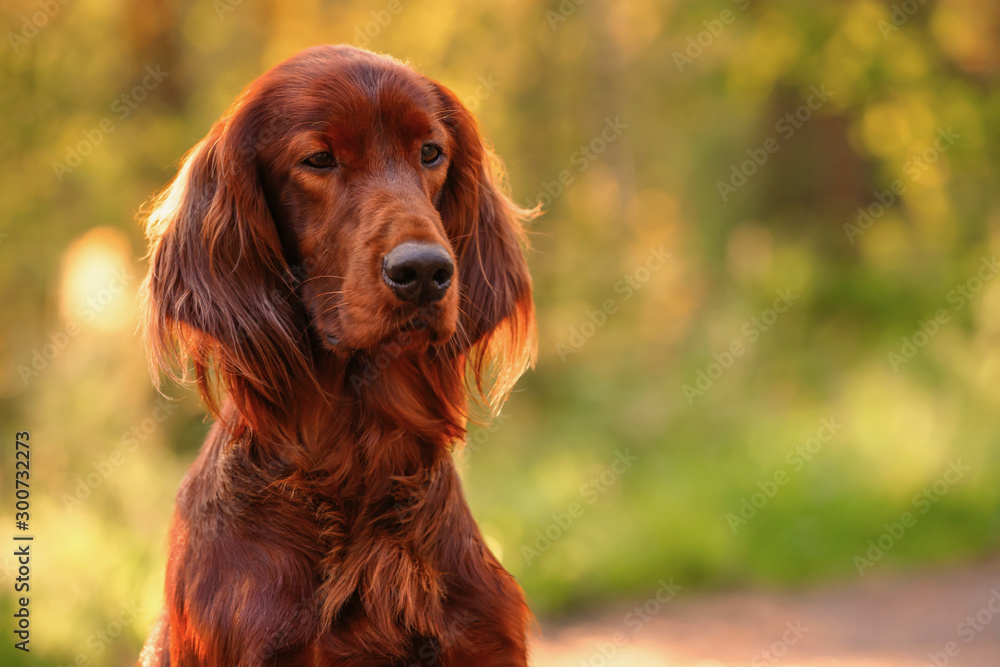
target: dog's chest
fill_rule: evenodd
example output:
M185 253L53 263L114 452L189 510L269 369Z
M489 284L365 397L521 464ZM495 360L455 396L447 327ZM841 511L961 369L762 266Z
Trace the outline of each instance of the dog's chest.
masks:
M308 619L317 637L318 645L337 653L346 636L365 645L384 646L387 651L403 646L425 643L432 645L445 639L449 584L458 583L458 574L449 554L442 551L441 545L455 543L453 534L443 535L441 526L455 523L441 521L442 506L427 498L427 484L391 495L385 501L358 507L326 499L311 503L312 524L300 540L319 546L307 558L311 582L289 581L281 597L299 600L302 621Z

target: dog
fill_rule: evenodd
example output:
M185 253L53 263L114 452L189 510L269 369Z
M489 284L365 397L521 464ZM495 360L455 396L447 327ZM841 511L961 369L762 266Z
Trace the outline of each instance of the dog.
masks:
M485 544L463 495L453 458L475 402L497 410L517 379L535 359L534 306L525 256L525 225L538 211L519 208L503 193L501 169L470 114L453 92L396 60L344 45L312 47L274 67L249 85L185 158L175 179L150 205L146 219L150 267L143 288L143 330L154 373L195 384L215 423L179 490L169 535L164 611L142 650L139 665L172 667L441 665L526 666L526 636L532 618L524 593Z

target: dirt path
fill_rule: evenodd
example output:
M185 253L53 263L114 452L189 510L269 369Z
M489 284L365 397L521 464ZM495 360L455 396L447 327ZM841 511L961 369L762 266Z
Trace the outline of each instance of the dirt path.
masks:
M969 567L918 574L881 576L873 572L857 583L786 594L766 593L686 594L682 591L665 605L649 604L652 613L645 622L637 615L628 615L641 600L608 613L564 625L543 624L543 638L534 645L535 664L541 667L770 667L1000 667L1000 560Z

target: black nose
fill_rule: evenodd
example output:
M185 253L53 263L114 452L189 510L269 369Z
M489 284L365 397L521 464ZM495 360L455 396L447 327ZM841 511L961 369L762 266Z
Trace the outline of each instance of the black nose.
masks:
M449 254L441 245L430 243L406 242L399 245L386 254L383 261L383 279L400 300L425 304L434 302L443 298L449 287L454 273L454 264Z

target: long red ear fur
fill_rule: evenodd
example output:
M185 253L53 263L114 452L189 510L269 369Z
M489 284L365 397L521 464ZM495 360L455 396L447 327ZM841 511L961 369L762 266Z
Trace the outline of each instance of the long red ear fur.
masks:
M440 208L445 225L455 240L461 286L461 324L467 338L470 378L475 389L492 412L498 411L521 374L535 363L537 348L531 278L522 251L528 245L524 225L539 215L540 208L522 209L505 194L506 182L502 165L483 140L475 118L451 91L437 84L437 92L446 109L442 119L451 133L454 147Z
M219 418L222 394L231 395L240 414L253 429L278 428L283 406L296 385L309 384L314 375L305 334L288 298L293 290L274 223L270 216L252 160L258 139L240 99L186 157L174 181L154 200L146 221L150 250L150 269L143 287L144 336L154 373L160 368L178 382L192 382L187 361L192 359L196 384L212 415Z

